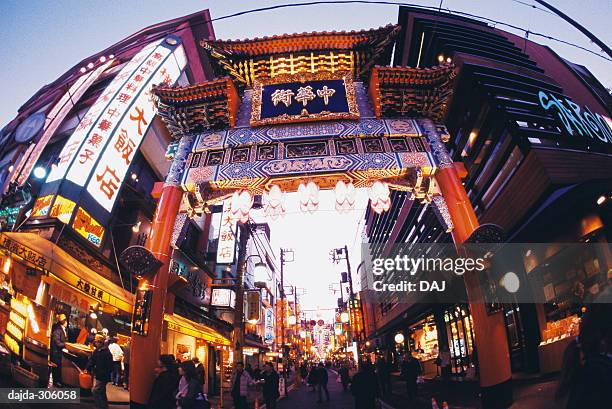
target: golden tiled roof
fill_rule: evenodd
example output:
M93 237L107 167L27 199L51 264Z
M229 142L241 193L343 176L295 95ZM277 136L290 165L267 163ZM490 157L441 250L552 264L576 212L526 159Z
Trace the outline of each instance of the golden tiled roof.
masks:
M399 67L373 67L368 90L376 115L389 117L417 115L429 117L442 123L453 90L455 75L455 66L450 63L438 66L423 68Z
M231 76L238 86L252 86L255 79L271 78L280 74L293 74L304 72L327 71L332 72L349 70L356 77L364 77L375 64L389 64L393 42L400 30L398 25L389 25L377 29L357 31L321 32L294 34L285 34L277 36L234 41L204 40L200 43L212 57L217 72Z
M174 137L179 138L184 133L201 131L213 128L225 128L234 126L240 102L240 98L234 85L229 77L226 77L191 86L183 87L153 86L152 92L155 96L159 114Z

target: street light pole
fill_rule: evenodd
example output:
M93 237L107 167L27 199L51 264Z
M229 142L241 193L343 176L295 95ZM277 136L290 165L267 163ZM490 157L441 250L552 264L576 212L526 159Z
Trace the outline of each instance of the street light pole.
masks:
M285 326L286 304L286 300L284 286L284 265L287 261L284 254L292 252L292 250L284 249L281 248L280 252L281 266L280 270L281 290L281 302L282 306L281 321L281 344L282 356L284 387L284 396L287 396L287 370L286 366L287 364L285 342Z

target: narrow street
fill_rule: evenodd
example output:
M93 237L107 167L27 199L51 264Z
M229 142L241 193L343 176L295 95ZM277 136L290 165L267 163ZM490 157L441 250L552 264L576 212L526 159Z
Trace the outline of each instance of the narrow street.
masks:
M329 380L328 387L330 399L327 403L323 392L323 403L317 403L318 396L316 390L312 391L308 385L302 385L298 388L294 389L289 393L289 397L278 401L278 409L304 409L321 408L348 409L354 407L354 399L349 391L343 391L341 384L336 381L337 375L334 371L328 370Z

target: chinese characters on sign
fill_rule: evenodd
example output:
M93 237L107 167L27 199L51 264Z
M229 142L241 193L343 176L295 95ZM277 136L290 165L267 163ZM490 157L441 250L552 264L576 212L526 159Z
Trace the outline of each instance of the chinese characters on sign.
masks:
M156 113L156 109L150 92L152 84L166 83L170 85L177 80L185 66L178 61L185 62L184 58L176 58L176 53L184 53L182 45L171 53L164 47L158 47L145 61L139 70L136 70L132 78L107 111L108 120L113 122L114 132L102 137L108 139L108 144L106 148L100 155L100 159L94 169L94 177L90 178L86 188L88 193L109 212L111 212L117 197L121 185L136 153Z
M254 87L253 100L253 109L251 115L251 125L254 126L288 122L297 122L309 120L342 119L359 119L359 114L351 75L344 73L319 73L310 75L291 75L279 76L264 82L256 82ZM270 81L280 81L274 84Z
M217 252L217 264L231 264L234 260L236 240L236 234L237 220L232 217L231 208L231 200L229 199L224 201L220 225Z
M235 308L235 291L231 289L227 288L214 288L212 290L211 301L211 305L216 307Z
M147 290L139 289L136 294L134 309L132 320L132 331L143 336L147 336L149 323L152 294L152 290Z
M102 224L111 212L129 168L157 112L151 90L153 86L161 83L172 85L177 81L187 64L186 55L180 41L169 41L165 39L146 46L135 55L118 73L81 120L61 151L57 165L50 172L42 191L42 196L51 200L35 205L38 215L49 215L49 204L58 193L76 202L81 214L76 214L77 218L87 212L88 222L74 220L73 225L79 225L79 233L97 246L101 245L103 230ZM83 203L91 203L91 198L101 207L82 209ZM86 201L76 199L82 196L78 186L86 189ZM65 223L72 218L72 214L62 214ZM72 182L67 184L64 180Z

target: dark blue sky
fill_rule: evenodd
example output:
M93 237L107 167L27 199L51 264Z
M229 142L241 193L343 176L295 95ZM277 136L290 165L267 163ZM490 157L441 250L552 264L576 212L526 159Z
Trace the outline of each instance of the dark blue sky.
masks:
M54 80L77 62L150 25L208 8L214 18L245 9L289 2L268 0L249 1L231 0L181 0L169 1L149 0L131 1L127 0L83 1L1 0L0 5L0 26L2 43L0 54L3 96L0 100L0 128L14 117L18 108L43 85ZM277 34L310 31L364 29L397 22L398 6L356 5L320 5L258 13L213 23L217 38L224 39L250 38ZM468 12L511 23L597 50L585 37L556 16L521 4L516 0L444 0L443 8ZM611 20L612 0L550 0L553 4L572 16L610 45L612 38ZM532 37L536 41L549 44L567 59L584 64L608 87L612 87L612 63L580 50ZM413 1L419 5L438 6L439 0ZM533 3L533 0L519 0L525 3Z

